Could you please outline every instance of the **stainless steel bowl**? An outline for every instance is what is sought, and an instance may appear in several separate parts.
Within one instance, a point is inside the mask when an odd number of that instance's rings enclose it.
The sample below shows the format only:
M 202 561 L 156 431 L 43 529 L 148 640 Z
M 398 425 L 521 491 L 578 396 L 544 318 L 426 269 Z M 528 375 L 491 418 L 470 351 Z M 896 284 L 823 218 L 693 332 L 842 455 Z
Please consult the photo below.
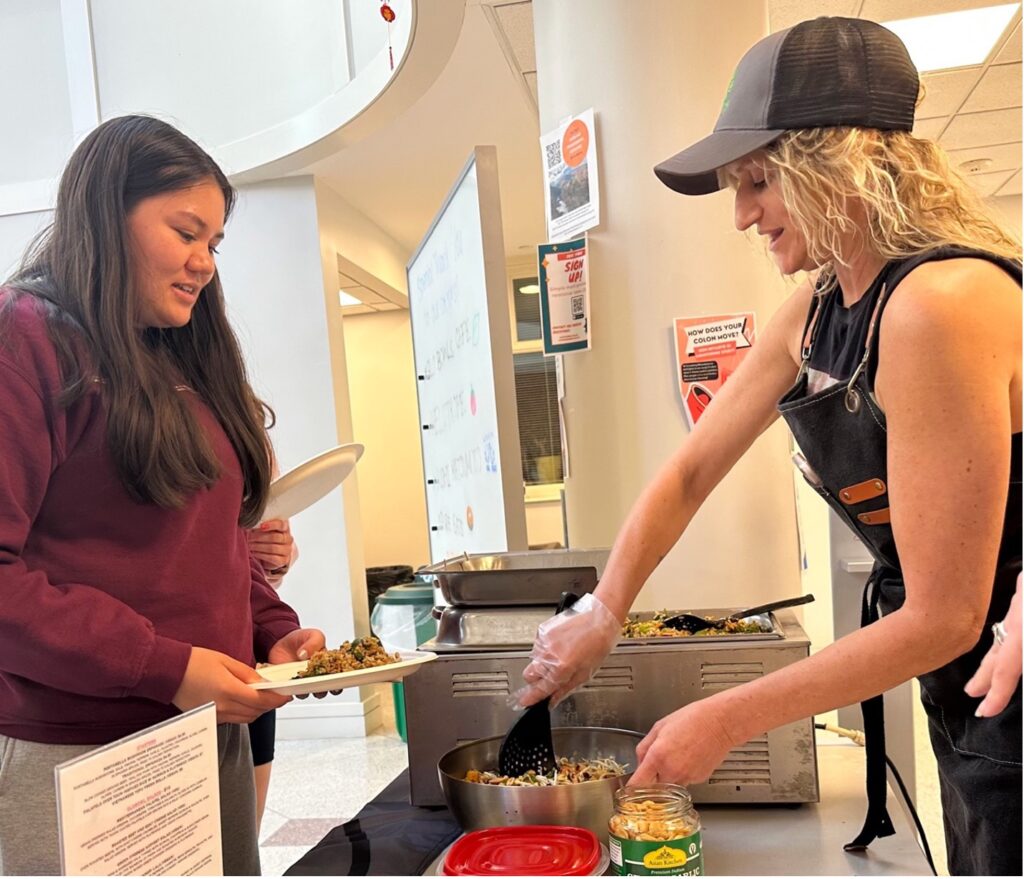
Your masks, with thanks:
M 614 778 L 573 784 L 541 787 L 490 785 L 465 781 L 464 776 L 469 769 L 492 770 L 498 766 L 498 752 L 504 735 L 482 739 L 459 746 L 443 755 L 438 765 L 440 783 L 448 807 L 464 831 L 511 825 L 565 825 L 589 828 L 602 840 L 606 838 L 608 820 L 614 810 L 614 791 L 627 782 L 636 766 L 635 748 L 644 735 L 633 731 L 591 727 L 564 727 L 552 729 L 553 748 L 558 756 L 583 759 L 610 757 L 628 766 L 628 774 Z

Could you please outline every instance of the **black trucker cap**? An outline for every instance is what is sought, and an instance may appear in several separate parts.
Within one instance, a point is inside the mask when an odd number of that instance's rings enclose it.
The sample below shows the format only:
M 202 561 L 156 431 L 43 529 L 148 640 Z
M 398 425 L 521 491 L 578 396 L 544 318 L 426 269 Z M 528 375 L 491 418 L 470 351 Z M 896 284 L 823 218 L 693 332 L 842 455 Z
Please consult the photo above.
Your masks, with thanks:
M 656 176 L 674 191 L 696 196 L 721 189 L 716 170 L 775 140 L 787 130 L 843 126 L 852 126 L 885 130 L 912 131 L 919 86 L 918 74 L 902 41 L 891 31 L 872 21 L 857 18 L 819 17 L 769 35 L 750 48 L 737 65 L 712 134 L 654 167 Z

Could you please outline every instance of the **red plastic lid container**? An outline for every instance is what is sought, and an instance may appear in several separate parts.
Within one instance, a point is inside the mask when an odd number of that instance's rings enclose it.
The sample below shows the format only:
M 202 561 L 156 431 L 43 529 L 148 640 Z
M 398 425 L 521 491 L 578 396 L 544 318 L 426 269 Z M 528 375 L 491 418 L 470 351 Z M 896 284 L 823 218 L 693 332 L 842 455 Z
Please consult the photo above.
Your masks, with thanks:
M 570 876 L 591 875 L 600 862 L 600 845 L 595 834 L 588 829 L 565 826 L 526 825 L 485 829 L 471 832 L 458 839 L 450 848 L 443 865 L 443 875 L 510 876 Z

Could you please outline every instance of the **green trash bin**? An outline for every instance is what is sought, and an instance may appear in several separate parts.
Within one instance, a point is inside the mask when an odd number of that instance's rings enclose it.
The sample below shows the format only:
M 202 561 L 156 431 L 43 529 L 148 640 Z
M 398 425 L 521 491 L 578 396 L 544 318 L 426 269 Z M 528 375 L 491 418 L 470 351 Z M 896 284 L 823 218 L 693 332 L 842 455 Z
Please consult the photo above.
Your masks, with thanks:
M 437 623 L 432 614 L 434 600 L 433 589 L 430 585 L 403 584 L 389 587 L 378 599 L 371 615 L 371 627 L 375 634 L 391 649 L 415 650 L 418 646 L 437 635 Z M 407 743 L 407 731 L 403 683 L 399 681 L 392 684 L 397 729 L 402 740 Z

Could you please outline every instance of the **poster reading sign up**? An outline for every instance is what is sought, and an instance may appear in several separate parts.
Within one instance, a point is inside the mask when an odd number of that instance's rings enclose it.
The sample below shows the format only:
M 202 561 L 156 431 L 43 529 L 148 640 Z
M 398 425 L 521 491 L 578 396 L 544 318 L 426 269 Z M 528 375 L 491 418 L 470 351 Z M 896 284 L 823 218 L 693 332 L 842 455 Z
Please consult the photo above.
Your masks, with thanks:
M 562 354 L 589 349 L 591 336 L 587 260 L 587 241 L 585 237 L 560 244 L 543 244 L 538 246 L 540 301 L 543 351 L 547 355 Z
M 679 388 L 689 426 L 693 427 L 729 377 L 738 367 L 755 341 L 755 316 L 753 312 L 689 318 L 676 318 L 675 323 L 675 341 Z

